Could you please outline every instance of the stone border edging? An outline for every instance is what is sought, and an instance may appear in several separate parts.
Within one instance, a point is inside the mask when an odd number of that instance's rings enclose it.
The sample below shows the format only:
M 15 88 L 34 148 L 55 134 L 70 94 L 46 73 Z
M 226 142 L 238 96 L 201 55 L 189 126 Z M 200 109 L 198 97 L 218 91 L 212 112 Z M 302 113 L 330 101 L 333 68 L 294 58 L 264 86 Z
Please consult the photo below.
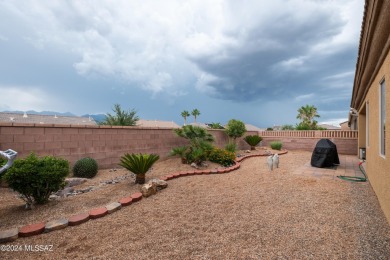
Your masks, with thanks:
M 123 207 L 131 205 L 135 202 L 140 201 L 143 197 L 141 192 L 137 192 L 127 197 L 122 198 L 117 202 L 113 202 L 103 207 L 93 209 L 86 213 L 74 215 L 68 218 L 61 218 L 47 222 L 44 222 L 27 225 L 19 228 L 14 228 L 2 231 L 0 231 L 0 243 L 12 242 L 21 237 L 26 237 L 33 236 L 58 230 L 71 226 L 77 226 L 90 220 L 100 218 L 119 210 Z M 253 154 L 249 155 L 245 155 L 235 159 L 234 165 L 226 168 L 211 169 L 203 170 L 194 170 L 175 172 L 158 178 L 165 181 L 166 181 L 181 177 L 196 175 L 203 175 L 227 173 L 236 170 L 240 168 L 240 163 L 244 160 L 253 157 L 260 157 L 269 156 L 269 154 Z M 278 155 L 282 155 L 289 152 L 286 150 L 282 150 Z

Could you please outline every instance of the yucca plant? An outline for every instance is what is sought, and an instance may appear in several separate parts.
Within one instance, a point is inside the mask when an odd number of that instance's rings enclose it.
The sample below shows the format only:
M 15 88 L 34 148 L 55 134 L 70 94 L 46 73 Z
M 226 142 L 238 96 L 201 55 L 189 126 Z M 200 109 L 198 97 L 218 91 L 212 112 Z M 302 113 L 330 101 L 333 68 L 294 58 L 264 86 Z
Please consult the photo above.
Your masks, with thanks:
M 125 155 L 121 157 L 119 165 L 134 173 L 136 176 L 135 184 L 144 184 L 145 182 L 145 175 L 156 161 L 159 159 L 159 155 L 155 154 L 130 154 L 126 153 Z
M 262 141 L 262 137 L 261 137 L 257 135 L 249 135 L 245 137 L 244 140 L 247 144 L 251 146 L 251 150 L 255 150 L 255 146 L 261 142 Z

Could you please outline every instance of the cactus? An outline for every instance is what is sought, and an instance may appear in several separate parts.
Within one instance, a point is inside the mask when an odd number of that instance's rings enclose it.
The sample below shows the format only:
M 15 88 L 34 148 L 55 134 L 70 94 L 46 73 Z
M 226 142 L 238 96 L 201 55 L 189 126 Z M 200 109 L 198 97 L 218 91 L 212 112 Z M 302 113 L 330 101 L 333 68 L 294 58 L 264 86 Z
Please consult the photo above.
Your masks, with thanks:
M 87 157 L 79 160 L 74 164 L 73 169 L 73 175 L 76 177 L 88 178 L 92 178 L 97 174 L 98 170 L 98 165 L 95 159 Z

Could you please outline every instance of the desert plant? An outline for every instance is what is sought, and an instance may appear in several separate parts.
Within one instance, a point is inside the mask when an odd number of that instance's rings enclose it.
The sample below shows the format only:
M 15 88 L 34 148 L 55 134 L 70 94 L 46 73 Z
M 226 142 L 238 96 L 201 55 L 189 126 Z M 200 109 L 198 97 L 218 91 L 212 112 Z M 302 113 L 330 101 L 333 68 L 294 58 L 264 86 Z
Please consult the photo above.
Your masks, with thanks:
M 115 104 L 114 107 L 113 112 L 115 112 L 115 115 L 111 115 L 110 113 L 107 113 L 105 120 L 100 123 L 100 124 L 105 125 L 126 126 L 135 126 L 140 117 L 136 116 L 136 112 L 134 109 L 127 111 L 122 110 L 120 104 Z
M 261 142 L 262 141 L 262 137 L 261 137 L 257 135 L 249 135 L 245 137 L 244 140 L 247 144 L 251 146 L 251 150 L 255 150 L 255 146 Z
M 74 165 L 72 169 L 74 177 L 75 176 L 76 177 L 88 178 L 92 178 L 97 175 L 98 169 L 98 165 L 95 159 L 87 157 L 80 159 L 74 164 Z
M 275 142 L 271 142 L 270 145 L 272 149 L 277 150 L 281 150 L 282 146 L 282 142 L 278 141 L 273 141 Z
M 183 164 L 185 164 L 187 162 L 186 157 L 186 153 L 188 149 L 188 147 L 186 146 L 179 146 L 181 147 L 176 147 L 171 150 L 169 155 L 172 156 L 176 156 L 176 155 L 180 156 L 181 159 Z
M 214 147 L 211 151 L 208 158 L 212 162 L 218 163 L 224 166 L 229 166 L 233 164 L 234 164 L 235 154 L 236 153 L 232 152 L 218 148 Z
M 237 147 L 236 143 L 232 142 L 229 142 L 229 143 L 225 145 L 225 150 L 227 150 L 227 151 L 235 153 L 237 151 Z
M 226 126 L 225 131 L 228 136 L 233 139 L 234 143 L 236 139 L 242 136 L 246 131 L 245 125 L 242 121 L 233 119 L 231 119 Z
M 320 117 L 320 116 L 317 112 L 317 108 L 313 105 L 307 105 L 299 108 L 298 111 L 297 119 L 299 119 L 302 121 L 300 122 L 301 128 L 302 128 L 306 130 L 305 128 L 309 127 L 309 130 L 315 130 L 317 125 L 317 121 L 313 119 L 316 117 Z
M 30 207 L 33 203 L 42 204 L 47 202 L 51 193 L 65 187 L 65 178 L 69 173 L 69 161 L 51 156 L 47 156 L 42 158 L 37 157 L 34 153 L 32 153 L 24 159 L 16 159 L 12 167 L 8 169 L 4 177 L 10 188 L 20 193 L 23 200 L 27 203 L 27 207 Z
M 213 148 L 211 144 L 214 140 L 213 136 L 207 132 L 207 130 L 201 127 L 191 125 L 187 125 L 179 129 L 175 129 L 174 132 L 179 136 L 188 140 L 190 144 L 186 153 L 186 159 L 188 164 L 194 162 L 200 164 L 207 159 L 208 152 Z
M 121 157 L 119 165 L 134 173 L 136 176 L 135 184 L 144 184 L 145 182 L 145 175 L 150 169 L 155 162 L 159 159 L 159 155 L 155 154 L 130 154 L 126 153 L 125 155 Z

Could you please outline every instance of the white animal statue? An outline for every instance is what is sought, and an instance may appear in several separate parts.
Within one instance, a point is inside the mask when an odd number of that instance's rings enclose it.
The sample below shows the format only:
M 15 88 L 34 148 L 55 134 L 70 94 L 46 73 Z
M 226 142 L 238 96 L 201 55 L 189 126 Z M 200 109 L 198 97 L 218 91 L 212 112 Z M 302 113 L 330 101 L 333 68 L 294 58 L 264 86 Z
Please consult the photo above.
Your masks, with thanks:
M 272 155 L 268 157 L 267 158 L 267 162 L 269 170 L 272 171 L 273 169 L 273 156 Z
M 2 157 L 8 160 L 6 164 L 4 166 L 0 167 L 0 173 L 1 173 L 10 168 L 12 165 L 18 153 L 11 149 L 9 149 L 5 151 L 0 151 L 0 157 Z
M 278 154 L 275 154 L 273 157 L 273 168 L 279 168 L 279 158 Z

